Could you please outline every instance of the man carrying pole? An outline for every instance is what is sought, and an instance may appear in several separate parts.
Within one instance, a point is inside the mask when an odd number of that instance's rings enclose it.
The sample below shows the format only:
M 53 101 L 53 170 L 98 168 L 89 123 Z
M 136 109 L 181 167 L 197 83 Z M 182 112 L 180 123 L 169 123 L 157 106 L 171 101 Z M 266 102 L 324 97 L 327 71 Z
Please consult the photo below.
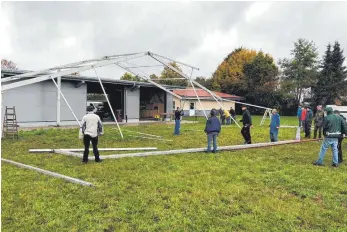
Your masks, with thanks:
M 88 159 L 90 142 L 92 143 L 94 156 L 95 156 L 95 162 L 100 162 L 102 161 L 99 156 L 99 152 L 97 147 L 98 143 L 98 136 L 104 135 L 103 134 L 103 126 L 99 116 L 93 113 L 93 107 L 89 106 L 87 108 L 88 113 L 82 118 L 82 126 L 80 129 L 79 134 L 79 138 L 83 140 L 85 148 L 82 162 L 84 163 L 88 163 Z
M 242 108 L 243 113 L 242 118 L 240 121 L 241 122 L 243 122 L 243 127 L 241 131 L 241 133 L 245 141 L 244 144 L 250 144 L 252 143 L 251 140 L 250 128 L 253 127 L 252 122 L 251 114 L 250 113 L 247 109 L 247 106 L 245 105 L 243 105 Z

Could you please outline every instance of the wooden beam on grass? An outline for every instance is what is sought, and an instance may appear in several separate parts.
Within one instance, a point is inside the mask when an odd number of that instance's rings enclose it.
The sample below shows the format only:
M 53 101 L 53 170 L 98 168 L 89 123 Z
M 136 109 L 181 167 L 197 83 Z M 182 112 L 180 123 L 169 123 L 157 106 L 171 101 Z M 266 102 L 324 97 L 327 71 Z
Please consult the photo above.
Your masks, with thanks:
M 66 151 L 75 152 L 83 152 L 84 150 L 84 148 L 72 148 L 68 149 L 29 149 L 29 152 L 32 153 L 46 153 L 46 152 L 50 153 L 54 153 L 54 150 Z M 98 148 L 99 151 L 132 151 L 149 150 L 157 150 L 157 148 L 155 147 L 141 147 L 137 148 Z M 94 149 L 89 149 L 89 151 L 92 151 Z
M 147 152 L 137 153 L 123 154 L 119 154 L 102 156 L 99 158 L 104 159 L 113 159 L 111 158 L 118 159 L 116 158 L 135 157 L 152 156 L 161 155 L 170 155 L 174 154 L 191 153 L 202 152 L 206 151 L 206 148 L 193 148 L 189 149 L 185 149 L 173 150 L 161 151 Z M 255 144 L 236 145 L 230 146 L 222 146 L 217 149 L 220 151 L 225 151 L 240 150 L 256 148 L 268 147 L 281 145 L 294 144 L 301 143 L 305 142 L 318 141 L 318 139 L 315 139 L 311 140 L 292 140 L 276 142 L 259 143 Z
M 79 184 L 85 186 L 96 186 L 91 183 L 75 178 L 67 176 L 57 173 L 42 169 L 28 165 L 17 162 L 10 160 L 1 158 L 2 161 L 15 165 L 19 167 L 28 169 L 33 170 L 46 175 L 51 176 L 58 178 L 63 179 L 70 182 Z

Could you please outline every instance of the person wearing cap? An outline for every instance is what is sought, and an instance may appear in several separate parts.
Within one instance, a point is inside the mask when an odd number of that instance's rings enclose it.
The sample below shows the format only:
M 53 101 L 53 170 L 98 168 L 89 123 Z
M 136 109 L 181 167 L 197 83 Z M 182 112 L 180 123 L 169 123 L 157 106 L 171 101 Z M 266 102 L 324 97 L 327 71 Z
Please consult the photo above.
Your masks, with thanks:
M 341 135 L 338 139 L 338 157 L 339 163 L 342 163 L 343 162 L 342 147 L 342 142 L 344 138 L 344 134 L 345 135 L 347 134 L 347 130 L 343 130 L 343 134 L 341 134 Z M 336 115 L 342 118 L 343 121 L 346 125 L 346 118 L 342 115 L 341 115 L 339 110 L 335 110 L 334 113 Z
M 317 137 L 317 130 L 319 133 L 318 137 L 320 140 L 322 136 L 322 126 L 324 117 L 324 113 L 322 109 L 322 106 L 318 105 L 320 106 L 317 106 L 317 111 L 314 118 L 314 125 L 315 123 L 314 130 L 314 139 L 316 139 Z
M 271 142 L 278 142 L 278 134 L 280 126 L 280 116 L 277 111 L 277 109 L 273 109 L 272 112 L 270 127 L 270 138 Z
M 301 115 L 302 113 L 302 106 L 300 103 L 297 111 L 297 116 L 299 123 L 299 127 L 303 126 L 302 125 Z
M 241 131 L 241 133 L 245 141 L 244 144 L 250 144 L 252 143 L 251 140 L 250 128 L 253 127 L 252 122 L 251 114 L 250 113 L 247 109 L 247 106 L 243 104 L 242 109 L 243 112 L 242 119 L 239 121 L 243 123 L 243 127 Z
M 175 112 L 175 124 L 174 135 L 179 135 L 180 133 L 180 128 L 181 116 L 185 115 L 183 114 L 183 110 L 180 111 L 178 106 Z
M 94 113 L 93 111 L 93 107 L 89 106 L 87 108 L 87 113 L 82 119 L 82 126 L 80 129 L 79 134 L 79 138 L 83 140 L 85 149 L 82 161 L 84 163 L 88 163 L 88 159 L 90 143 L 92 143 L 93 151 L 95 158 L 95 162 L 100 162 L 102 161 L 99 156 L 99 152 L 97 147 L 98 143 L 98 137 L 102 135 L 103 135 L 104 131 L 103 130 L 103 126 L 99 116 Z
M 305 127 L 305 138 L 310 138 L 311 136 L 311 129 L 313 117 L 313 113 L 311 109 L 310 110 L 310 106 L 305 106 L 306 110 Z
M 338 155 L 338 138 L 340 138 L 342 134 L 345 134 L 347 130 L 346 125 L 346 124 L 341 117 L 334 114 L 333 113 L 333 109 L 330 107 L 328 107 L 324 110 L 327 112 L 327 116 L 324 118 L 323 123 L 323 131 L 324 139 L 320 150 L 319 157 L 317 161 L 313 163 L 315 165 L 322 166 L 324 158 L 329 147 L 331 147 L 333 152 L 332 165 L 334 167 L 338 167 L 339 162 Z
M 212 152 L 215 153 L 217 152 L 217 137 L 221 131 L 221 125 L 220 121 L 216 116 L 217 113 L 215 109 L 212 109 L 210 113 L 210 116 L 206 123 L 206 125 L 204 131 L 207 135 L 207 141 L 208 143 L 206 152 L 208 153 L 211 152 L 211 143 L 213 140 L 213 148 Z

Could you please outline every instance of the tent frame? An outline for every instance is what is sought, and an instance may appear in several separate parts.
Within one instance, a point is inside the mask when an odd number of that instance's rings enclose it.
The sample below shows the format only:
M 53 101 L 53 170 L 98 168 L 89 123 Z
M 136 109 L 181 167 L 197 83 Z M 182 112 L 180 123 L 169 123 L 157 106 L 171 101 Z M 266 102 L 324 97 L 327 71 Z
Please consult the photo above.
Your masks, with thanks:
M 222 102 L 225 101 L 234 102 L 259 108 L 266 109 L 266 113 L 270 108 L 263 107 L 240 102 L 224 99 L 220 97 L 190 77 L 174 67 L 169 63 L 173 62 L 182 65 L 191 69 L 193 74 L 193 70 L 199 70 L 198 68 L 170 58 L 148 51 L 146 52 L 133 53 L 105 56 L 100 58 L 81 61 L 32 72 L 30 72 L 1 79 L 1 92 L 20 87 L 44 81 L 51 79 L 59 91 L 59 96 L 61 95 L 80 127 L 82 126 L 61 90 L 60 83 L 60 78 L 63 76 L 70 75 L 74 73 L 93 69 L 97 77 L 109 105 L 112 110 L 110 103 L 107 97 L 101 80 L 96 71 L 96 68 L 111 65 L 113 64 L 131 73 L 152 84 L 170 94 L 181 100 L 184 98 L 174 93 L 162 85 L 151 80 L 151 78 L 145 73 L 138 68 L 160 66 L 166 67 L 177 73 L 191 84 L 206 118 L 208 117 L 198 95 L 195 89 L 195 85 L 206 91 L 211 95 L 220 106 L 224 109 Z M 129 60 L 134 60 L 146 56 L 151 58 L 159 64 L 157 65 L 134 65 L 130 66 L 123 63 L 129 64 Z M 122 133 L 116 118 L 114 117 L 122 138 L 124 137 Z M 239 124 L 232 118 L 237 126 L 241 128 Z M 264 121 L 265 113 L 261 123 L 261 126 Z M 58 83 L 54 80 L 58 78 Z

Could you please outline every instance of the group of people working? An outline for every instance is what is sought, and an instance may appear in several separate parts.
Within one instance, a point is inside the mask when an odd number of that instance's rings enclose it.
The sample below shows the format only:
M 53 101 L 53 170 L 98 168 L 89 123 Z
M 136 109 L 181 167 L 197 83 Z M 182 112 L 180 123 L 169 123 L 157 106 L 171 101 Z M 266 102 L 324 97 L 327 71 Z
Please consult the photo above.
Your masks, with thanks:
M 320 139 L 323 131 L 324 139 L 320 149 L 319 158 L 313 165 L 323 165 L 323 161 L 328 148 L 331 147 L 333 151 L 333 159 L 332 166 L 336 167 L 343 161 L 342 152 L 342 141 L 347 133 L 347 125 L 346 118 L 336 110 L 335 111 L 330 107 L 325 108 L 326 116 L 324 114 L 322 106 L 318 106 L 316 114 L 314 118 L 315 125 L 314 130 L 314 139 L 317 135 L 317 131 L 320 133 L 318 135 Z M 89 106 L 87 109 L 88 113 L 82 119 L 82 125 L 79 132 L 79 138 L 83 140 L 85 148 L 82 162 L 87 164 L 90 144 L 92 142 L 94 156 L 96 162 L 101 162 L 97 146 L 98 144 L 98 137 L 104 134 L 103 126 L 99 116 L 93 112 L 93 108 Z M 210 116 L 206 123 L 204 131 L 207 135 L 207 140 L 208 144 L 206 152 L 217 152 L 217 137 L 221 131 L 223 121 L 222 114 L 220 120 L 217 116 L 217 110 L 213 108 L 210 112 Z M 299 106 L 298 112 L 299 124 L 300 127 L 304 128 L 306 138 L 310 138 L 310 134 L 312 123 L 313 113 L 309 106 Z M 253 127 L 252 122 L 252 118 L 250 113 L 245 105 L 242 106 L 243 113 L 240 122 L 244 123 L 241 131 L 245 144 L 252 144 L 250 129 Z M 271 142 L 277 142 L 280 125 L 280 117 L 276 109 L 272 109 L 272 113 L 270 127 L 270 138 Z M 177 135 L 180 133 L 180 122 L 184 112 L 177 107 L 175 114 L 175 129 L 174 134 Z M 223 117 L 228 116 L 223 110 Z M 231 116 L 235 119 L 235 114 L 230 114 L 229 117 Z M 211 150 L 211 143 L 213 143 L 213 150 Z

